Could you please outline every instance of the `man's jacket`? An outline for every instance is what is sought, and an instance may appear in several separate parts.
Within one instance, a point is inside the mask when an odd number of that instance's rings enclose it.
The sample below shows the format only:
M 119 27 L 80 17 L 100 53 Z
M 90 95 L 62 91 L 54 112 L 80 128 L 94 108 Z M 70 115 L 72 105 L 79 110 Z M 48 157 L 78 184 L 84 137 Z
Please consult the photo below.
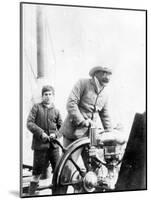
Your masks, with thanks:
M 55 133 L 57 138 L 58 134 L 58 131 L 60 128 L 62 124 L 62 121 L 60 113 L 54 106 L 54 104 L 52 107 L 48 108 L 42 103 L 38 103 L 33 106 L 29 114 L 27 121 L 27 128 L 33 133 L 32 148 L 32 149 L 37 150 L 45 149 L 49 148 L 50 145 L 49 142 L 43 143 L 41 137 L 43 132 L 44 132 L 48 135 L 52 134 L 50 133 Z
M 75 131 L 83 120 L 90 118 L 91 120 L 92 116 L 93 112 L 94 112 L 95 120 L 99 117 L 101 120 L 104 129 L 108 129 L 109 131 L 112 127 L 111 122 L 109 115 L 108 108 L 108 96 L 105 88 L 99 93 L 95 82 L 94 79 L 80 79 L 74 87 L 69 96 L 67 103 L 67 108 L 68 114 L 60 130 L 61 133 L 66 137 L 70 139 L 76 139 L 83 136 L 83 135 L 82 131 Z M 95 107 L 95 112 L 94 110 L 94 105 Z

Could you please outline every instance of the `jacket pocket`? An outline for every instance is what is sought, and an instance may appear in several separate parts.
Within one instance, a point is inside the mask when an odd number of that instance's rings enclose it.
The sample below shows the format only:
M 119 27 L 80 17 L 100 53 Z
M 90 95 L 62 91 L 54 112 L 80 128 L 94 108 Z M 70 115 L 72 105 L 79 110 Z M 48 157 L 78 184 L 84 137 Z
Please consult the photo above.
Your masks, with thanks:
M 50 145 L 49 142 L 43 143 L 42 140 L 38 139 L 34 137 L 33 138 L 32 145 L 32 149 L 35 150 L 37 150 L 48 149 Z

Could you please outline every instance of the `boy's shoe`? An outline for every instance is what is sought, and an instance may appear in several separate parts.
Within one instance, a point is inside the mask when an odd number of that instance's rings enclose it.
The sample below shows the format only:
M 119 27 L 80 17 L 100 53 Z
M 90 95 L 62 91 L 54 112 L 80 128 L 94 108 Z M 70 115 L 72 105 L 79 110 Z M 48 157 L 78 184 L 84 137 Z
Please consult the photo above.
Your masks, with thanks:
M 30 196 L 33 195 L 31 196 L 36 195 L 39 193 L 37 192 L 36 191 L 38 186 L 38 182 L 31 181 L 30 184 L 28 193 Z

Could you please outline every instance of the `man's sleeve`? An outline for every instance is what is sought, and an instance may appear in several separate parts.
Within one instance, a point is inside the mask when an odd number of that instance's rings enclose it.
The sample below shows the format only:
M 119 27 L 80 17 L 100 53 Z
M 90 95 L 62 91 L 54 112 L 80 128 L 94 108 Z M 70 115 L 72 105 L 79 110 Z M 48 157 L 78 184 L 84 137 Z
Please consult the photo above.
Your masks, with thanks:
M 67 110 L 70 116 L 72 121 L 77 125 L 79 125 L 84 119 L 84 118 L 81 113 L 79 109 L 79 105 L 81 97 L 82 97 L 84 89 L 84 82 L 81 80 L 79 80 L 73 88 L 69 96 L 67 103 Z
M 112 125 L 110 116 L 109 112 L 108 99 L 105 103 L 103 108 L 99 113 L 103 126 L 105 130 L 110 131 L 112 130 Z
M 40 137 L 44 131 L 43 132 L 43 128 L 42 130 L 37 124 L 36 126 L 36 120 L 38 108 L 39 107 L 35 104 L 32 108 L 27 119 L 27 128 L 35 135 L 40 138 Z
M 62 125 L 63 121 L 60 113 L 58 110 L 58 113 L 57 116 L 58 114 L 57 119 L 57 129 L 59 130 Z

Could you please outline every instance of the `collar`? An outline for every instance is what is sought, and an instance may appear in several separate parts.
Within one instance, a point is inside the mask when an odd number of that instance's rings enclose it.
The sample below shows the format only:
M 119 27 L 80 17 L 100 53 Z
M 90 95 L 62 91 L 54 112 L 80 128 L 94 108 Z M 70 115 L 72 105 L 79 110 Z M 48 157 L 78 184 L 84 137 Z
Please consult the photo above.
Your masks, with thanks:
M 101 93 L 100 92 L 103 88 L 100 84 L 97 78 L 94 76 L 94 80 L 97 91 L 97 93 Z
M 53 103 L 49 104 L 48 105 L 43 102 L 42 103 L 43 107 L 48 108 L 49 109 L 54 108 L 54 104 Z

